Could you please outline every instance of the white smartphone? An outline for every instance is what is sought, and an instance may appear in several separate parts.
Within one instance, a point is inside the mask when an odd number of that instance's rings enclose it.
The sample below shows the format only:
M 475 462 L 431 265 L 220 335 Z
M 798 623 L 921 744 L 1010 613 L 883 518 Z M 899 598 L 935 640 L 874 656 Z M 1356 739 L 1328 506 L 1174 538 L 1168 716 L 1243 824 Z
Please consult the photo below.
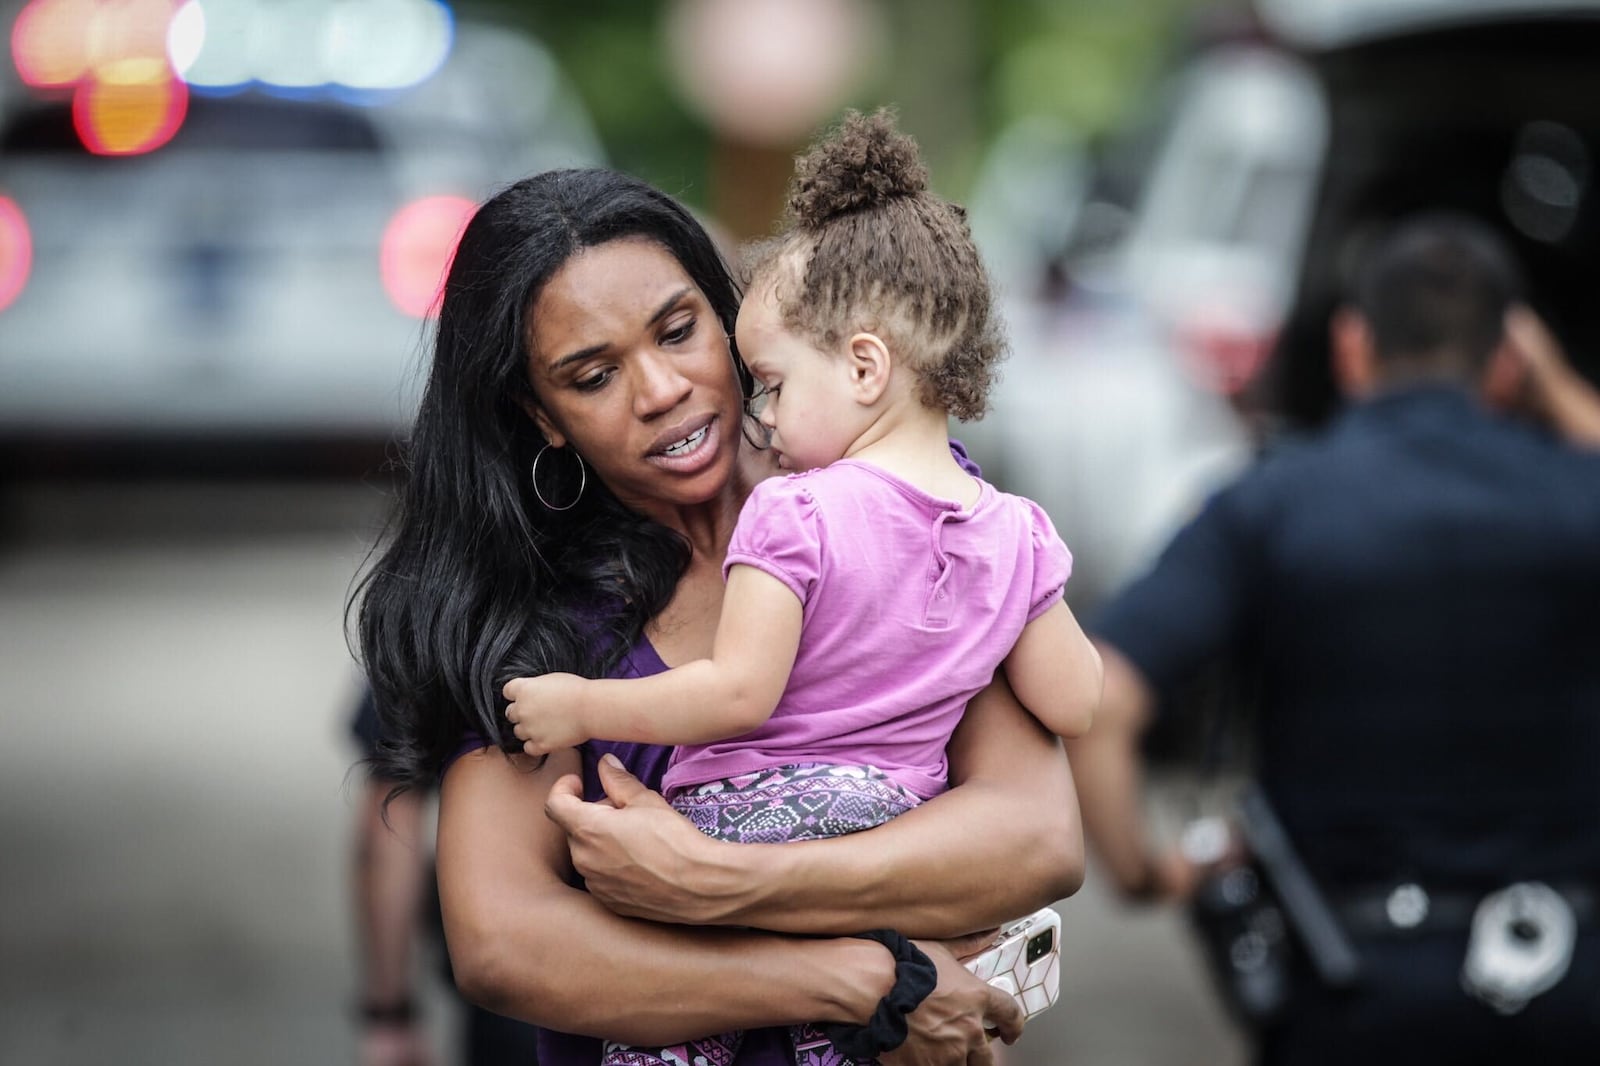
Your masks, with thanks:
M 981 979 L 1011 995 L 1029 1019 L 1056 1003 L 1059 991 L 1060 917 L 1053 909 L 1045 908 L 1005 926 L 992 946 L 965 963 L 968 969 Z

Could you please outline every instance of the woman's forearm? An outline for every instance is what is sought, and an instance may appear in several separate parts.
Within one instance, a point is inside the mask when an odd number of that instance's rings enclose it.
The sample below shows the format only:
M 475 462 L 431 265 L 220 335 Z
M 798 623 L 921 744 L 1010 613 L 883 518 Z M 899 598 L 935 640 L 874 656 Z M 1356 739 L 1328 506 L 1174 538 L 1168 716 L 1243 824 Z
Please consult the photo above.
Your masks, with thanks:
M 588 895 L 564 883 L 565 837 L 543 814 L 550 783 L 577 766 L 572 752 L 560 753 L 535 772 L 492 751 L 463 757 L 447 774 L 440 799 L 439 882 L 455 978 L 468 998 L 496 1011 L 564 1031 L 644 1044 L 661 1044 L 732 1029 L 816 1021 L 865 1022 L 894 981 L 893 959 L 879 944 L 856 940 L 798 940 L 757 933 L 668 927 L 616 916 Z
M 996 925 L 1074 893 L 1083 881 L 1084 845 L 1070 770 L 1060 743 L 1025 712 L 999 678 L 969 706 L 950 749 L 952 789 L 883 826 L 843 838 L 776 845 L 712 845 L 688 873 L 701 887 L 689 896 L 702 911 L 681 919 L 800 933 L 835 933 L 889 925 L 913 936 L 946 937 Z

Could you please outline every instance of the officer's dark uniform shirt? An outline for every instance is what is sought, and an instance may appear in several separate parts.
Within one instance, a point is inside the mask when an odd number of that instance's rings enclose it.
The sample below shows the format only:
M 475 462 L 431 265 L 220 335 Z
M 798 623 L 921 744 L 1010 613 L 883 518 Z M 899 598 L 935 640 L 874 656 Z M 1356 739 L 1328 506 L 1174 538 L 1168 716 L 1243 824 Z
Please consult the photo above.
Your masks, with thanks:
M 1104 609 L 1091 628 L 1127 656 L 1160 692 L 1218 657 L 1243 652 L 1260 673 L 1263 698 L 1256 728 L 1258 774 L 1312 872 L 1327 885 L 1371 885 L 1403 879 L 1470 890 L 1527 878 L 1600 884 L 1600 454 L 1569 449 L 1533 429 L 1491 416 L 1464 390 L 1432 384 L 1389 393 L 1348 410 L 1321 438 L 1276 453 L 1212 499 L 1145 576 Z
M 376 755 L 381 741 L 382 731 L 371 687 L 363 685 L 356 712 L 352 719 L 350 726 L 352 735 L 357 742 L 365 758 L 370 759 Z

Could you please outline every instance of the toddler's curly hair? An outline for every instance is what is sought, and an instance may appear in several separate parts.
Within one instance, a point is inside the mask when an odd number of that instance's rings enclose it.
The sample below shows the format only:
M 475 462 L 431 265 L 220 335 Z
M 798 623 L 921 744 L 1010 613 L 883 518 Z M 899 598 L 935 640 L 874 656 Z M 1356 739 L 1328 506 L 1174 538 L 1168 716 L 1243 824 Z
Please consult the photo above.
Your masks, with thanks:
M 897 130 L 892 112 L 882 108 L 869 116 L 853 110 L 799 159 L 789 194 L 786 230 L 754 251 L 746 267 L 751 287 L 771 280 L 787 326 L 830 349 L 858 329 L 879 333 L 918 375 L 918 399 L 965 422 L 981 418 L 1006 344 L 994 316 L 991 288 L 962 208 L 928 191 L 928 174 L 914 139 Z

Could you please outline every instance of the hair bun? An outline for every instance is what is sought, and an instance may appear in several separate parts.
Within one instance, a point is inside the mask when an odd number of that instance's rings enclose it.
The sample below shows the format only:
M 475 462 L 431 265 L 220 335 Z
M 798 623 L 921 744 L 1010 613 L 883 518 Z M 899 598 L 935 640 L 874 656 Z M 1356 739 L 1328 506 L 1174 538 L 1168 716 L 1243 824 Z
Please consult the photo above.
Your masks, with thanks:
M 814 144 L 798 161 L 787 205 L 801 227 L 815 228 L 840 215 L 880 205 L 897 198 L 917 195 L 928 188 L 928 172 L 914 140 L 896 128 L 892 111 L 883 108 L 868 116 L 854 110 L 847 112 L 839 127 Z

